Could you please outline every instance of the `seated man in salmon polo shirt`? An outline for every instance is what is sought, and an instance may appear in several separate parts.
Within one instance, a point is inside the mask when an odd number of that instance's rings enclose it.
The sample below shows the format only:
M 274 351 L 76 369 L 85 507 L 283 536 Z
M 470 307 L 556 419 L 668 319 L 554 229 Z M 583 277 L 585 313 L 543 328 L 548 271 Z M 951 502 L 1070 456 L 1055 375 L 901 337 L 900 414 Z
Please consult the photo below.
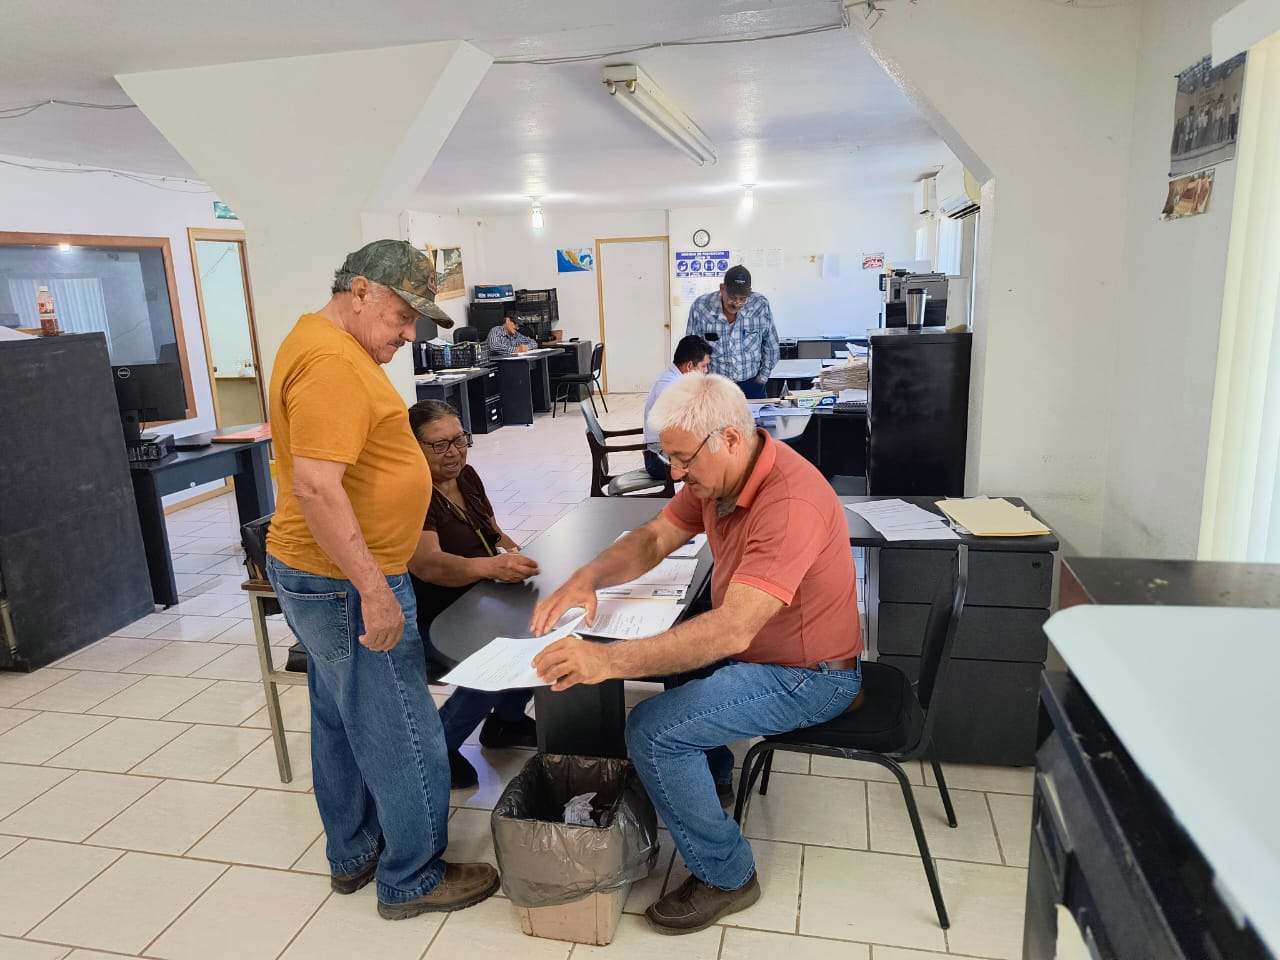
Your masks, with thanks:
M 674 382 L 655 402 L 647 423 L 657 433 L 674 479 L 685 484 L 657 518 L 613 544 L 535 608 L 532 628 L 541 635 L 570 607 L 585 607 L 589 625 L 595 612 L 596 589 L 629 581 L 653 567 L 696 533 L 706 531 L 714 559 L 711 610 L 648 639 L 603 644 L 570 637 L 549 645 L 532 661 L 541 678 L 556 690 L 618 678 L 646 678 L 720 665 L 710 674 L 646 700 L 632 711 L 625 731 L 629 755 L 691 873 L 688 881 L 647 908 L 646 917 L 660 933 L 695 933 L 754 903 L 761 895 L 751 849 L 735 821 L 722 809 L 705 752 L 740 740 L 790 731 L 830 720 L 850 708 L 862 687 L 859 657 L 862 650 L 854 568 L 844 513 L 834 491 L 811 464 L 755 427 L 745 396 L 733 382 L 721 376 L 691 373 Z

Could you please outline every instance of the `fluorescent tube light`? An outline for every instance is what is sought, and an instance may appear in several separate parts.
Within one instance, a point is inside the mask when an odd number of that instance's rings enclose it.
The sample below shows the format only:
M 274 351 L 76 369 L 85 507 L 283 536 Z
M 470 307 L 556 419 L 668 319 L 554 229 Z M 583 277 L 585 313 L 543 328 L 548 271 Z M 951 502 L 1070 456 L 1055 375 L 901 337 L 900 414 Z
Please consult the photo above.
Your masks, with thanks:
M 538 230 L 542 229 L 544 225 L 544 221 L 542 209 L 537 198 L 532 198 L 531 218 L 531 222 L 533 229 Z
M 700 165 L 718 161 L 715 146 L 693 120 L 674 105 L 637 65 L 608 65 L 604 69 L 604 83 L 614 100 Z

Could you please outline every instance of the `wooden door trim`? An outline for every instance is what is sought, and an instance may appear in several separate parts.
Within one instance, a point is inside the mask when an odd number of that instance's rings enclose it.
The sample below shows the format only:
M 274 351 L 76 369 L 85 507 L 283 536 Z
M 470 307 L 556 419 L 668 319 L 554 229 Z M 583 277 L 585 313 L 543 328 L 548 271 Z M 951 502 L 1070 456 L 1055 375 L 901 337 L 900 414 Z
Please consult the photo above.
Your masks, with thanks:
M 264 423 L 270 419 L 264 384 L 264 373 L 261 361 L 248 268 L 246 238 L 245 231 L 210 228 L 187 228 L 188 239 L 202 332 L 204 340 L 211 392 L 214 401 L 215 421 L 221 426 L 221 417 L 218 405 L 216 384 L 206 318 L 196 245 L 197 241 L 220 241 L 237 243 L 242 275 L 242 286 L 260 399 Z
M 669 261 L 670 242 L 669 235 L 596 238 L 594 244 L 597 287 L 598 313 L 600 343 L 605 344 L 605 330 L 606 324 L 603 297 L 603 273 L 602 244 L 621 243 L 660 242 L 664 243 L 664 281 L 666 310 L 670 311 L 670 297 L 669 282 L 670 278 Z M 608 378 L 606 369 L 602 370 L 603 392 L 608 395 Z

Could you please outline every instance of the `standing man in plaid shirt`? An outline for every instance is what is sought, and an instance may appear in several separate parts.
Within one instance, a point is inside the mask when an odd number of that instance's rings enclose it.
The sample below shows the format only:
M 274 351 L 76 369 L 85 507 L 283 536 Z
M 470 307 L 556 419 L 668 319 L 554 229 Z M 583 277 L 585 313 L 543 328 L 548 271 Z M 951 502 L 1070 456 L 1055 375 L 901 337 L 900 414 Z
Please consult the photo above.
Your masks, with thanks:
M 710 371 L 734 381 L 748 398 L 765 398 L 765 385 L 779 358 L 779 340 L 768 300 L 763 295 L 751 292 L 751 274 L 744 266 L 738 265 L 728 270 L 719 289 L 696 299 L 691 306 L 685 336 L 700 336 L 714 347 Z

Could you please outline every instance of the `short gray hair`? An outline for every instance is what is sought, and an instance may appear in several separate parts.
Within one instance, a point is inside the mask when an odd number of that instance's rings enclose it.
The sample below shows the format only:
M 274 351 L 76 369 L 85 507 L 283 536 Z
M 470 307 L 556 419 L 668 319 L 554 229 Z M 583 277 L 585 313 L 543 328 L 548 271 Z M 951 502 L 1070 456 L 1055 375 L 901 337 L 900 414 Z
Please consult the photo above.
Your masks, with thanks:
M 733 381 L 716 374 L 691 373 L 681 376 L 660 394 L 651 410 L 647 420 L 648 430 L 658 434 L 670 429 L 682 429 L 700 438 L 709 435 L 708 445 L 714 451 L 719 445 L 719 431 L 726 427 L 735 427 L 745 436 L 750 436 L 755 428 L 753 415 L 742 391 Z

